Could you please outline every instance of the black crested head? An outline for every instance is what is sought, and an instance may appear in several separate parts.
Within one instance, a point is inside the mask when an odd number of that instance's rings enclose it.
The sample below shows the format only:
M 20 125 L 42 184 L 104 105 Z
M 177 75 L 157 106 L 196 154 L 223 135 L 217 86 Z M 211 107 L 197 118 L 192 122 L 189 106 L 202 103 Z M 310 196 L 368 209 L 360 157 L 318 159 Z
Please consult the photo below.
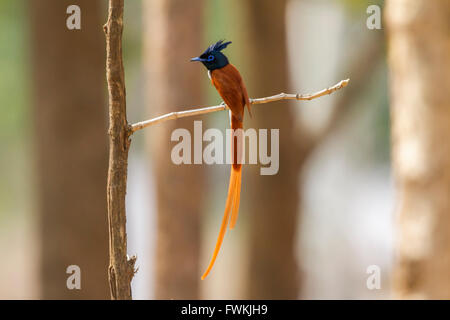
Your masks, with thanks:
M 224 42 L 224 40 L 221 40 L 211 45 L 205 50 L 205 52 L 198 57 L 192 58 L 191 61 L 198 61 L 202 62 L 207 69 L 211 71 L 217 69 L 222 68 L 229 64 L 229 62 L 227 58 L 221 51 L 227 47 L 232 41 Z

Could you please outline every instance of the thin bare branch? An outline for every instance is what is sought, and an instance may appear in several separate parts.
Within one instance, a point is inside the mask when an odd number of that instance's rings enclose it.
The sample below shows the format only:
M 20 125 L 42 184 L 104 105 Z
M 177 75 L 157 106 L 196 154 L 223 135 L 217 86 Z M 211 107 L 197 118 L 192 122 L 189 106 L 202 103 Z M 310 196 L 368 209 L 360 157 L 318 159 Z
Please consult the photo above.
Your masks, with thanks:
M 199 108 L 183 111 L 173 112 L 154 118 L 136 123 L 132 125 L 130 131 L 133 133 L 141 129 L 163 122 L 180 118 L 215 112 L 228 109 L 226 104 L 223 103 L 220 105 Z M 312 100 L 328 94 L 330 94 L 344 87 L 349 83 L 349 79 L 346 79 L 331 87 L 322 90 L 313 94 L 291 94 L 281 93 L 277 95 L 255 99 L 250 99 L 251 105 L 263 104 L 283 100 Z

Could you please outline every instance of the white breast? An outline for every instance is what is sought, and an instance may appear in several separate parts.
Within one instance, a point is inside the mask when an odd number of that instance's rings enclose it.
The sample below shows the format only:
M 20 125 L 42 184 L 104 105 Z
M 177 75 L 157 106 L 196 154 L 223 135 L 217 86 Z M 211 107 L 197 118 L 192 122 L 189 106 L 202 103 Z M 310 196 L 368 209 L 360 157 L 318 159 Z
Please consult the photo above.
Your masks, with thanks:
M 211 77 L 211 72 L 209 69 L 207 73 L 210 80 L 212 80 Z

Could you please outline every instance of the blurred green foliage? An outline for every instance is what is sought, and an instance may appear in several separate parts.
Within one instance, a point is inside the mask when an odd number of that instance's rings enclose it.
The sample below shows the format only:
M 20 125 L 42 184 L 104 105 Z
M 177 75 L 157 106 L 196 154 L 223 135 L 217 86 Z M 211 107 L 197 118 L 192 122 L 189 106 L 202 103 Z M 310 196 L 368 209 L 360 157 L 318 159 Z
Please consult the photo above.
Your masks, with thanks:
M 384 4 L 384 0 L 339 0 L 346 8 L 351 14 L 357 14 L 359 15 L 362 11 L 366 12 L 367 7 L 371 5 L 377 5 L 381 7 L 382 8 Z
M 25 211 L 25 207 L 29 205 L 29 201 L 22 201 L 29 196 L 31 178 L 30 174 L 30 159 L 29 145 L 31 115 L 29 103 L 30 99 L 30 79 L 28 29 L 27 0 L 1 0 L 0 5 L 0 138 L 2 150 L 0 154 L 0 217 Z
M 124 47 L 123 54 L 124 64 L 130 65 L 130 68 L 135 68 L 136 66 L 141 64 L 142 50 L 142 1 L 133 1 L 126 4 L 126 9 L 124 13 L 124 20 L 123 49 Z M 106 22 L 107 18 L 106 15 L 107 11 L 107 7 L 105 5 L 105 17 L 104 21 Z M 124 76 L 128 77 L 127 76 L 128 71 Z M 127 72 L 128 68 L 124 68 Z
M 29 50 L 26 34 L 28 25 L 26 13 L 26 0 L 17 0 L 11 1 L 7 1 L 0 1 L 0 101 L 1 105 L 0 112 L 0 133 L 3 143 L 12 143 L 23 138 L 24 131 L 28 128 L 27 124 L 28 120 L 27 113 L 29 98 L 28 65 L 28 54 Z

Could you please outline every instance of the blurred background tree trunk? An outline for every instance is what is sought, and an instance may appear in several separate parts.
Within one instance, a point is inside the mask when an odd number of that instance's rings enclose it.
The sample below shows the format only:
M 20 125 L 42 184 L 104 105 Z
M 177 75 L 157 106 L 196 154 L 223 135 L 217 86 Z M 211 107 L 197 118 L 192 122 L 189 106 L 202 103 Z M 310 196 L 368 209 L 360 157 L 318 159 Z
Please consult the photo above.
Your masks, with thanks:
M 389 63 L 390 69 L 392 106 L 391 104 L 393 163 L 397 186 L 397 212 L 398 216 L 396 261 L 394 277 L 394 298 L 450 299 L 450 293 L 450 169 L 450 95 L 450 78 L 448 74 L 450 67 L 450 1 L 446 0 L 426 1 L 395 0 L 386 2 L 385 14 L 388 30 Z
M 248 299 L 296 299 L 299 294 L 299 283 L 296 260 L 295 235 L 299 203 L 299 175 L 300 171 L 299 158 L 302 158 L 295 135 L 296 125 L 294 115 L 288 103 L 284 101 L 254 108 L 254 116 L 252 120 L 247 115 L 246 128 L 280 129 L 279 172 L 275 175 L 260 175 L 260 166 L 244 166 L 244 195 L 248 204 L 250 236 L 250 259 L 248 275 Z M 256 0 L 240 1 L 243 14 L 243 36 L 245 40 L 239 44 L 242 49 L 245 68 L 242 72 L 250 97 L 261 97 L 283 92 L 289 92 L 288 65 L 285 19 L 286 1 Z
M 185 128 L 190 131 L 193 138 L 193 121 L 204 119 L 195 117 L 168 122 L 151 129 L 151 147 L 156 183 L 157 215 L 157 234 L 155 294 L 157 299 L 199 299 L 199 290 L 200 268 L 199 264 L 200 246 L 200 220 L 205 196 L 205 168 L 200 165 L 174 165 L 171 160 L 171 149 L 175 142 L 170 141 L 172 131 L 177 128 Z M 146 97 L 147 105 L 153 116 L 173 111 L 179 111 L 199 104 L 202 100 L 202 86 L 205 74 L 199 65 L 190 63 L 189 59 L 198 54 L 203 47 L 203 1 L 156 0 L 144 2 L 144 58 L 148 89 Z
M 81 7 L 81 30 L 69 30 L 66 26 L 66 9 L 74 1 L 50 0 L 35 0 L 30 2 L 33 79 L 33 92 L 34 112 L 36 165 L 38 182 L 37 196 L 41 238 L 41 273 L 42 299 L 109 299 L 107 274 L 108 258 L 108 244 L 106 206 L 107 146 L 106 132 L 107 128 L 104 69 L 105 61 L 102 25 L 106 16 L 103 3 L 99 1 L 81 0 L 75 3 Z M 81 269 L 81 290 L 68 290 L 66 268 L 70 265 L 78 265 Z

